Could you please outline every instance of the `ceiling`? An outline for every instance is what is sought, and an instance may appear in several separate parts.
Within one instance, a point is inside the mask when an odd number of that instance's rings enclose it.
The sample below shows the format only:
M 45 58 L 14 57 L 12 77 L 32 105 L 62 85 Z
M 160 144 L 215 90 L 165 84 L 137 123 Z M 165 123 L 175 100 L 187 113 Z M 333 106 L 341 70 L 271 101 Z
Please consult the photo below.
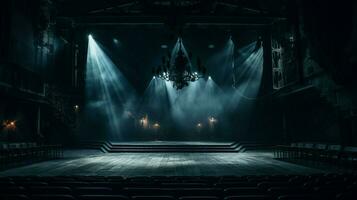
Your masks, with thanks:
M 57 14 L 57 19 L 70 19 L 79 24 L 92 25 L 114 25 L 118 24 L 167 23 L 191 23 L 220 24 L 225 23 L 232 24 L 236 23 L 241 24 L 265 24 L 269 23 L 273 20 L 286 17 L 288 4 L 292 1 L 282 0 L 214 0 L 139 0 L 134 1 L 130 0 L 104 0 L 100 1 L 96 0 L 53 0 L 53 4 Z

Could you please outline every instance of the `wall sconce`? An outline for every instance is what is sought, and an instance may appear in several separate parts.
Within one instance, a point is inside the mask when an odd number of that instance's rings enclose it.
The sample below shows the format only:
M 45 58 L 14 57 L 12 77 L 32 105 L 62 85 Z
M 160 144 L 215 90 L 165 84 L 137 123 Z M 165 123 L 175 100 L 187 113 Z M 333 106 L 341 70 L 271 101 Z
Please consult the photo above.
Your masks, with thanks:
M 16 120 L 4 120 L 2 124 L 4 128 L 4 130 L 8 131 L 12 131 L 16 130 L 17 126 L 16 128 Z

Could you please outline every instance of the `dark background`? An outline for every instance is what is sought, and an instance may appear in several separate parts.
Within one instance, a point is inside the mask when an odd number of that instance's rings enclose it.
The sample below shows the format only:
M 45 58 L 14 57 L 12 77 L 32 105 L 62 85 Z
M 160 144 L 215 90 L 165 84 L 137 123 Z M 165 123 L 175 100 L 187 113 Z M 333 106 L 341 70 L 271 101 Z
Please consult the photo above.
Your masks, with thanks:
M 233 21 L 239 21 L 241 16 L 248 16 L 252 22 L 275 18 L 284 18 L 284 22 L 276 21 L 268 26 L 273 39 L 283 44 L 292 34 L 295 38 L 293 50 L 284 66 L 286 81 L 283 88 L 272 90 L 270 98 L 254 103 L 255 113 L 253 122 L 238 139 L 234 133 L 235 129 L 231 128 L 231 139 L 280 143 L 299 141 L 320 141 L 329 143 L 356 144 L 356 67 L 356 32 L 357 28 L 356 1 L 340 1 L 336 2 L 320 1 L 226 1 L 233 6 L 225 6 L 218 3 L 213 13 L 211 5 L 220 1 L 201 1 L 197 4 L 182 5 L 164 4 L 160 1 L 149 2 L 145 1 L 131 7 L 100 11 L 119 2 L 115 1 L 82 1 L 6 0 L 1 2 L 0 11 L 1 26 L 0 41 L 0 96 L 0 120 L 14 119 L 18 121 L 17 136 L 12 139 L 18 141 L 43 139 L 47 142 L 76 143 L 82 134 L 79 129 L 78 113 L 72 109 L 74 105 L 83 106 L 84 73 L 87 36 L 90 32 L 105 47 L 107 52 L 141 95 L 151 78 L 151 67 L 157 65 L 163 52 L 159 45 L 166 44 L 171 48 L 177 37 L 177 28 L 191 19 L 184 18 L 182 23 L 179 16 L 197 15 L 204 17 L 209 16 L 218 17 L 228 17 Z M 197 27 L 187 26 L 183 30 L 184 45 L 195 55 L 202 56 L 204 62 L 208 62 L 212 52 L 217 51 L 225 43 L 229 34 L 233 35 L 235 43 L 239 46 L 255 40 L 261 29 L 255 26 L 238 26 L 204 24 Z M 123 16 L 137 16 L 155 15 L 164 17 L 164 25 L 160 27 L 147 25 L 111 26 L 97 26 L 80 22 L 91 21 L 103 21 L 103 16 Z M 205 63 L 212 72 L 212 78 L 217 74 L 210 63 Z M 119 47 L 113 46 L 113 36 L 121 42 Z M 215 44 L 215 49 L 208 49 L 207 44 Z M 256 9 L 260 12 L 251 12 L 244 8 Z M 41 108 L 41 116 L 38 120 L 38 108 Z M 78 58 L 74 56 L 78 49 Z M 37 128 L 39 119 L 41 123 Z M 1 135 L 6 131 L 2 129 Z

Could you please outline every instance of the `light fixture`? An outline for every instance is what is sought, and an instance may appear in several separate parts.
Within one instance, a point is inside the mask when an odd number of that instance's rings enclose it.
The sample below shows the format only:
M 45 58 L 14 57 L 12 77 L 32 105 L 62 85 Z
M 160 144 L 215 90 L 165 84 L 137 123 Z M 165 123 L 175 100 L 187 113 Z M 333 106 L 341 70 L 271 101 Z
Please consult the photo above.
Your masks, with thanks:
M 158 124 L 157 122 L 153 124 L 154 129 L 156 129 L 160 128 L 159 122 Z
M 289 39 L 290 42 L 294 42 L 294 36 L 290 36 Z
M 146 115 L 139 120 L 140 124 L 142 127 L 143 129 L 144 127 L 144 129 L 148 127 L 149 122 L 148 115 Z
M 16 120 L 6 120 L 4 121 L 3 121 L 2 125 L 4 129 L 4 130 L 11 131 L 12 131 L 16 130 L 17 126 L 16 128 Z
M 79 105 L 74 105 L 74 110 L 75 112 L 79 111 Z
M 178 90 L 183 88 L 189 85 L 189 82 L 193 82 L 198 80 L 200 78 L 204 77 L 207 69 L 203 66 L 201 61 L 199 57 L 197 59 L 197 71 L 192 71 L 191 61 L 192 55 L 187 55 L 184 51 L 181 37 L 178 40 L 178 49 L 176 54 L 174 58 L 172 58 L 170 53 L 162 58 L 162 64 L 156 68 L 153 68 L 153 72 L 155 76 L 163 80 L 172 82 L 174 88 Z
M 210 129 L 214 129 L 214 128 L 218 121 L 217 119 L 211 116 L 209 118 L 208 116 L 208 121 L 209 127 Z
M 213 123 L 217 122 L 217 119 L 213 117 L 209 117 L 209 119 L 208 117 L 209 123 Z
M 202 128 L 202 123 L 197 123 L 196 127 L 198 128 Z

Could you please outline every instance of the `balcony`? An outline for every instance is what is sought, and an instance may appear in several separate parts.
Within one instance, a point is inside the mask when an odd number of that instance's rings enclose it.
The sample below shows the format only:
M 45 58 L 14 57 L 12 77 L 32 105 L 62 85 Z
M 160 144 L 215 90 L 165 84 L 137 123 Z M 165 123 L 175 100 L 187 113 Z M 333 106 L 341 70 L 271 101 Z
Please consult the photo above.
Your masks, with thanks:
M 45 95 L 44 82 L 41 77 L 37 74 L 29 70 L 15 65 L 7 64 L 0 64 L 0 89 L 1 93 L 10 95 L 11 96 L 26 98 L 34 98 L 38 99 L 38 98 L 42 99 Z

